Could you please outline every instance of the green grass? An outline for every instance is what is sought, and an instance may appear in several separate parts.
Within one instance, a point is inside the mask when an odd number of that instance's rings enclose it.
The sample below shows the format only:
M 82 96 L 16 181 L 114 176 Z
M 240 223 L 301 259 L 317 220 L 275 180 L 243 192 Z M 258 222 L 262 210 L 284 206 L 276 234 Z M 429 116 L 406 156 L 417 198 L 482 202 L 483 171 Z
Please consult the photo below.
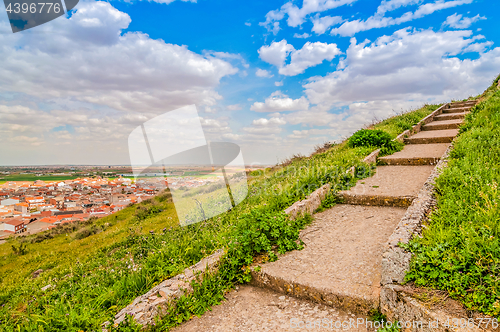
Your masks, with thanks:
M 442 105 L 424 105 L 423 107 L 414 111 L 399 114 L 396 116 L 382 121 L 374 126 L 373 125 L 373 129 L 377 129 L 382 130 L 390 134 L 393 139 L 398 135 L 404 131 L 410 129 L 414 125 L 418 123 L 423 118 L 428 115 L 441 106 Z
M 26 181 L 33 182 L 37 180 L 43 180 L 41 181 L 51 182 L 69 180 L 76 179 L 84 176 L 80 175 L 57 176 L 43 175 L 45 176 L 37 176 L 34 174 L 14 174 L 10 175 L 4 175 L 0 176 L 0 184 L 12 181 Z
M 30 242 L 35 237 L 26 239 L 27 254 L 19 255 L 14 253 L 12 245 L 19 249 L 19 240 L 11 240 L 0 246 L 0 331 L 63 331 L 98 330 L 103 322 L 112 320 L 115 314 L 134 299 L 165 279 L 176 275 L 184 269 L 220 248 L 225 248 L 227 253 L 218 272 L 193 285 L 196 292 L 183 298 L 152 328 L 162 332 L 194 315 L 199 315 L 221 300 L 224 293 L 235 283 L 248 281 L 250 277 L 248 267 L 257 253 L 263 254 L 270 260 L 276 259 L 276 254 L 302 248 L 298 236 L 299 232 L 311 219 L 307 216 L 292 222 L 282 210 L 329 182 L 333 191 L 350 188 L 359 179 L 371 175 L 371 166 L 362 163 L 362 159 L 372 151 L 373 147 L 352 148 L 343 143 L 308 158 L 297 159 L 287 166 L 253 171 L 249 176 L 249 195 L 243 202 L 230 211 L 203 222 L 179 228 L 174 207 L 167 195 L 162 195 L 99 220 L 96 224 L 102 232 L 80 239 L 77 233 L 62 233 L 41 242 Z M 394 117 L 373 127 L 383 127 L 393 135 L 403 131 L 400 117 Z M 414 111 L 420 115 L 404 114 L 405 122 L 414 123 L 432 111 L 427 107 L 423 110 Z M 35 279 L 31 279 L 31 273 L 40 268 L 46 271 Z M 327 208 L 336 203 L 329 198 L 321 208 Z M 132 326 L 122 326 L 119 330 L 137 330 Z M 353 165 L 356 169 L 354 177 L 348 171 Z M 48 285 L 54 286 L 44 292 L 41 288 Z
M 459 300 L 470 310 L 475 310 L 500 318 L 500 212 L 499 208 L 500 192 L 498 187 L 500 178 L 500 92 L 496 87 L 497 80 L 483 95 L 486 99 L 475 107 L 467 117 L 451 154 L 448 166 L 437 180 L 437 210 L 432 213 L 422 238 L 415 238 L 406 248 L 415 254 L 411 262 L 411 269 L 406 278 L 419 286 L 425 286 L 447 291 L 451 297 Z

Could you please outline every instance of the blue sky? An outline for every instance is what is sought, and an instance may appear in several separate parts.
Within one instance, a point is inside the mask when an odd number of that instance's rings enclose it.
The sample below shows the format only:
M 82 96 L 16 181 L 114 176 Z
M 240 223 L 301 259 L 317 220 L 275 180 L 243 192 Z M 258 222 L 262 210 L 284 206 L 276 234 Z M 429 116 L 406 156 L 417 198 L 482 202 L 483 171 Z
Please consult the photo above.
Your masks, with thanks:
M 465 98 L 482 92 L 500 71 L 499 29 L 494 25 L 499 20 L 500 4 L 496 1 L 474 0 L 384 0 L 236 1 L 222 0 L 174 1 L 81 1 L 71 14 L 30 30 L 11 34 L 4 8 L 0 10 L 0 133 L 0 164 L 128 164 L 127 137 L 136 126 L 160 114 L 193 104 L 197 106 L 207 138 L 212 141 L 230 141 L 241 145 L 246 163 L 275 163 L 294 153 L 310 153 L 315 144 L 342 139 L 367 124 L 428 103 Z

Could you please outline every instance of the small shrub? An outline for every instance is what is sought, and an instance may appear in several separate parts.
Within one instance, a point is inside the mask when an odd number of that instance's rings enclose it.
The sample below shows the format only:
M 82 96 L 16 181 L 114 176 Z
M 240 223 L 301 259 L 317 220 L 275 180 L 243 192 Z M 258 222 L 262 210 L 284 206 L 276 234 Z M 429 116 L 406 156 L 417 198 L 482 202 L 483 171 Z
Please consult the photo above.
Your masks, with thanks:
M 98 227 L 94 227 L 88 228 L 87 227 L 78 231 L 75 235 L 75 239 L 80 240 L 95 234 L 96 234 L 101 231 L 100 230 Z
M 20 243 L 19 246 L 12 245 L 12 249 L 14 253 L 14 254 L 19 255 L 25 255 L 28 251 L 25 243 Z
M 48 239 L 52 239 L 54 236 L 51 232 L 43 232 L 38 234 L 30 241 L 33 243 L 39 243 L 43 241 Z
M 162 209 L 161 209 L 159 205 L 153 204 L 152 205 L 148 205 L 140 206 L 136 209 L 135 215 L 138 221 L 139 220 L 144 220 L 149 217 L 158 214 L 164 210 Z
M 362 129 L 353 134 L 349 139 L 348 143 L 350 147 L 366 147 L 370 146 L 377 147 L 381 148 L 387 145 L 391 142 L 391 135 L 381 130 Z
M 172 200 L 172 196 L 169 190 L 168 189 L 159 195 L 155 197 L 156 200 L 161 203 L 166 202 L 171 202 Z

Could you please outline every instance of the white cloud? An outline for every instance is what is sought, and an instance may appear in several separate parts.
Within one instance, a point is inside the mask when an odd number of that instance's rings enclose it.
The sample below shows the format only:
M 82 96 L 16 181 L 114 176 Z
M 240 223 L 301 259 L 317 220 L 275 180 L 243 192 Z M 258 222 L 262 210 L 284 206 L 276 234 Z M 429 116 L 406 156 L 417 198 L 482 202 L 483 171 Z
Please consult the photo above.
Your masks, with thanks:
M 307 33 L 300 34 L 296 33 L 295 33 L 293 37 L 296 38 L 302 39 L 306 39 L 310 37 L 311 35 Z
M 312 136 L 323 135 L 331 136 L 335 134 L 331 129 L 310 129 L 308 130 L 294 130 L 293 129 L 292 134 L 288 135 L 289 138 L 294 139 L 302 139 L 300 140 L 306 139 L 310 139 Z
M 202 126 L 206 134 L 215 133 L 220 135 L 228 133 L 232 132 L 231 131 L 230 127 L 228 126 L 228 122 L 223 119 L 202 118 L 201 121 Z
M 275 66 L 279 68 L 283 67 L 284 63 L 291 52 L 295 50 L 295 49 L 292 45 L 288 44 L 286 40 L 282 40 L 279 42 L 274 42 L 268 46 L 262 46 L 258 51 L 259 55 L 262 60 Z
M 309 107 L 309 103 L 305 97 L 302 97 L 297 99 L 293 99 L 283 94 L 279 91 L 273 93 L 270 97 L 266 99 L 264 103 L 260 102 L 256 102 L 252 105 L 250 109 L 257 112 L 271 112 L 292 111 L 296 111 L 307 110 Z
M 333 28 L 330 33 L 331 35 L 352 36 L 361 31 L 365 31 L 377 28 L 381 28 L 408 22 L 425 16 L 433 13 L 439 10 L 450 8 L 466 4 L 470 4 L 474 0 L 456 0 L 450 1 L 438 0 L 435 2 L 421 5 L 415 12 L 406 12 L 399 18 L 386 17 L 382 15 L 386 9 L 382 9 L 382 12 L 374 15 L 363 21 L 358 19 L 358 20 L 349 21 L 344 23 L 339 28 Z
M 325 60 L 331 61 L 335 56 L 341 53 L 336 44 L 332 44 L 317 42 L 313 43 L 307 42 L 300 50 L 296 50 L 292 45 L 288 44 L 286 40 L 283 40 L 279 42 L 274 42 L 269 46 L 263 46 L 258 50 L 261 59 L 279 68 L 279 73 L 288 76 L 294 76 L 303 73 L 307 68 L 315 66 L 322 63 Z M 291 53 L 291 60 L 289 64 L 285 65 L 286 60 Z
M 2 66 L 0 73 L 0 90 L 23 93 L 38 98 L 67 98 L 106 106 L 119 110 L 128 111 L 133 110 L 141 112 L 148 111 L 163 112 L 181 107 L 188 104 L 214 105 L 221 98 L 215 90 L 223 76 L 235 74 L 238 70 L 222 59 L 202 56 L 188 50 L 186 46 L 168 44 L 161 40 L 153 40 L 146 34 L 136 32 L 120 33 L 130 24 L 130 17 L 125 13 L 119 11 L 106 2 L 81 2 L 76 12 L 69 19 L 61 18 L 44 24 L 44 30 L 51 33 L 42 34 L 28 31 L 22 34 L 0 34 Z M 8 22 L 4 19 L 0 24 L 1 30 L 9 30 Z
M 244 127 L 243 130 L 246 133 L 256 135 L 262 135 L 277 134 L 282 131 L 282 126 L 286 124 L 286 122 L 283 118 L 273 117 L 269 119 L 264 118 L 260 118 L 252 121 L 252 127 Z
M 244 24 L 249 27 L 252 25 L 250 22 L 245 22 Z
M 414 14 L 414 18 L 419 18 L 433 13 L 439 10 L 441 10 L 458 6 L 471 3 L 475 0 L 456 0 L 448 1 L 442 0 L 438 0 L 432 3 L 428 3 L 420 6 Z
M 259 69 L 256 70 L 256 76 L 260 77 L 264 77 L 269 78 L 275 76 L 271 74 L 271 72 L 259 68 Z
M 398 8 L 416 4 L 420 3 L 423 0 L 383 0 L 377 9 L 377 14 L 382 15 L 386 13 L 394 10 Z
M 353 38 L 346 54 L 347 66 L 323 77 L 313 77 L 304 85 L 308 99 L 312 104 L 335 105 L 346 105 L 358 101 L 397 100 L 411 100 L 420 102 L 429 100 L 459 98 L 475 94 L 483 89 L 500 70 L 500 47 L 484 53 L 475 60 L 466 59 L 462 60 L 455 56 L 477 45 L 482 36 L 472 37 L 472 31 L 453 31 L 439 32 L 404 29 L 396 32 L 391 36 L 383 36 L 371 43 L 367 41 L 360 44 Z
M 227 106 L 227 109 L 231 111 L 237 111 L 242 109 L 242 106 L 239 104 L 233 104 L 235 105 L 231 105 Z
M 217 112 L 215 108 L 207 106 L 204 109 L 204 110 L 206 113 L 210 113 L 212 114 Z
M 286 16 L 288 16 L 287 23 L 289 27 L 296 27 L 302 24 L 309 15 L 316 13 L 322 12 L 355 2 L 357 0 L 304 0 L 301 9 L 291 1 L 286 3 L 279 9 L 271 11 L 266 14 L 266 21 L 258 24 L 265 27 L 276 36 L 279 30 L 279 22 Z
M 472 24 L 479 20 L 485 20 L 486 18 L 479 15 L 477 15 L 473 17 L 464 17 L 460 14 L 455 13 L 454 15 L 448 16 L 446 20 L 443 24 L 443 26 L 449 26 L 453 28 L 460 29 L 465 29 L 469 28 Z
M 313 43 L 307 42 L 302 48 L 302 49 L 292 52 L 290 64 L 280 68 L 279 73 L 288 76 L 294 76 L 303 73 L 307 68 L 315 66 L 322 63 L 325 60 L 332 61 L 335 56 L 341 53 L 336 44 L 330 44 L 318 42 Z
M 319 17 L 319 13 L 315 18 L 312 19 L 313 25 L 312 31 L 319 35 L 320 35 L 326 32 L 331 26 L 336 25 L 342 22 L 344 22 L 343 21 L 342 17 L 338 16 L 329 16 Z
M 10 156 L 2 162 L 12 164 L 56 164 L 60 163 L 97 164 L 125 164 L 129 162 L 127 144 L 127 136 L 134 128 L 150 118 L 154 117 L 154 114 L 143 114 L 132 112 L 81 109 L 67 110 L 56 109 L 49 111 L 45 111 L 21 105 L 0 105 L 0 136 L 3 142 L 10 143 L 0 145 L 0 154 Z M 55 150 L 54 146 L 59 146 Z
M 282 125 L 286 124 L 286 121 L 285 120 L 281 118 L 274 117 L 270 119 L 262 118 L 255 120 L 252 121 L 252 125 L 254 125 L 264 127 L 272 125 Z
M 277 81 L 276 83 L 275 81 L 275 86 L 280 87 L 278 86 L 283 86 L 283 81 Z
M 327 112 L 325 107 L 312 107 L 311 109 L 285 114 L 284 117 L 289 124 L 295 125 L 302 124 L 300 125 L 323 126 L 327 126 L 333 123 L 341 121 L 337 115 Z

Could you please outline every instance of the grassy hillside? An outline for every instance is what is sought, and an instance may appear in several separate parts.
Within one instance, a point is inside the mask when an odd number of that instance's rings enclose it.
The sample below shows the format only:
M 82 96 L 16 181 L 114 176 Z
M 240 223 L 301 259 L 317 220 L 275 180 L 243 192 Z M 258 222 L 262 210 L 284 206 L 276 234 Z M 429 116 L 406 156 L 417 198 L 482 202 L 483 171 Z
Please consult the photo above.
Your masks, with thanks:
M 17 240 L 0 245 L 0 330 L 5 331 L 63 331 L 98 330 L 103 322 L 109 320 L 133 299 L 161 281 L 174 275 L 220 248 L 227 248 L 228 254 L 219 273 L 195 287 L 195 294 L 180 301 L 175 309 L 158 324 L 159 329 L 169 328 L 194 314 L 199 314 L 221 299 L 222 294 L 236 282 L 245 282 L 249 276 L 245 266 L 250 264 L 256 253 L 265 253 L 268 259 L 274 259 L 277 252 L 299 249 L 298 232 L 311 218 L 305 218 L 291 222 L 282 211 L 326 183 L 332 184 L 334 191 L 352 186 L 358 179 L 370 175 L 371 167 L 361 162 L 375 147 L 350 148 L 343 143 L 326 148 L 308 158 L 295 158 L 286 162 L 286 166 L 252 172 L 249 176 L 249 196 L 233 210 L 204 222 L 180 228 L 168 193 L 99 220 L 95 225 L 83 225 L 75 233 L 62 229 L 43 240 L 41 236 L 29 238 L 22 244 Z M 397 116 L 372 126 L 384 130 L 394 137 L 439 107 L 433 104 L 419 110 Z M 45 271 L 33 280 L 31 274 L 40 268 Z M 352 166 L 356 167 L 356 177 L 345 172 Z
M 448 291 L 453 298 L 460 300 L 471 310 L 477 310 L 500 318 L 500 211 L 499 207 L 500 191 L 498 187 L 500 179 L 500 92 L 497 87 L 498 77 L 494 83 L 483 95 L 484 101 L 477 105 L 467 117 L 450 157 L 449 166 L 437 180 L 438 202 L 436 211 L 432 214 L 422 238 L 415 239 L 408 248 L 415 253 L 407 280 L 413 281 L 420 286 L 427 286 Z

